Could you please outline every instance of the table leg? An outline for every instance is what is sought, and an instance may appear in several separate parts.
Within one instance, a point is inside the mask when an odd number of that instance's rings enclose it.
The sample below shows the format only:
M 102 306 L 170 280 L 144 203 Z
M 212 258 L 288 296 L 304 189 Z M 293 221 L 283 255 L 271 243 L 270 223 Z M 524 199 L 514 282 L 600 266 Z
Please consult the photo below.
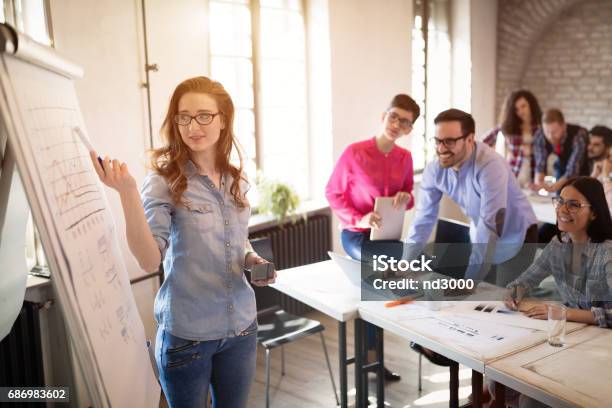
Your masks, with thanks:
M 377 326 L 376 331 L 377 331 L 376 335 L 377 341 L 376 348 L 377 360 L 378 364 L 377 369 L 377 389 L 376 393 L 377 397 L 377 408 L 384 408 L 385 399 L 384 394 L 384 330 Z
M 347 360 L 346 337 L 346 322 L 338 322 L 338 330 L 339 352 L 339 368 L 340 390 L 340 394 L 341 408 L 348 408 L 348 402 L 347 369 Z
M 459 390 L 459 378 L 458 380 L 459 365 L 458 363 L 454 363 L 449 367 L 450 375 L 449 390 L 450 394 L 449 403 L 449 407 L 454 408 L 458 408 L 459 404 L 458 392 Z
M 356 396 L 355 407 L 357 408 L 366 407 L 367 402 L 367 372 L 365 372 L 365 377 L 366 381 L 364 381 L 364 372 L 363 368 L 365 359 L 364 354 L 365 349 L 363 331 L 364 333 L 364 322 L 358 318 L 354 320 L 355 327 L 354 331 L 355 355 L 355 382 Z
M 495 408 L 504 408 L 505 406 L 505 388 L 506 388 L 503 384 L 496 382 L 495 383 Z
M 481 408 L 483 404 L 483 374 L 473 370 L 472 373 L 472 408 Z

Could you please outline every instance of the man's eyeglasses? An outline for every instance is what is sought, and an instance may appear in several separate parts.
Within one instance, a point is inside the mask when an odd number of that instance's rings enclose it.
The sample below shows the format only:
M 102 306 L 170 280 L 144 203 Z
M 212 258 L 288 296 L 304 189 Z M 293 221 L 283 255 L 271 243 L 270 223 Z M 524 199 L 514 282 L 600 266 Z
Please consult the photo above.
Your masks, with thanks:
M 453 138 L 437 139 L 439 138 L 433 137 L 429 139 L 434 143 L 436 147 L 442 144 L 447 148 L 452 149 L 456 144 L 456 142 L 469 136 L 471 134 L 469 133 L 459 137 Z
M 201 113 L 197 115 L 193 116 L 186 114 L 178 114 L 174 116 L 174 120 L 176 124 L 183 126 L 187 126 L 191 123 L 193 119 L 200 125 L 206 125 L 211 124 L 214 118 L 221 113 L 219 112 L 215 113 Z
M 394 123 L 399 121 L 400 127 L 401 127 L 405 129 L 409 129 L 413 127 L 413 123 L 410 119 L 403 118 L 396 113 L 394 112 L 387 112 L 389 120 Z
M 559 209 L 565 205 L 569 213 L 574 213 L 578 212 L 581 208 L 586 207 L 591 207 L 591 204 L 583 204 L 576 200 L 565 200 L 561 197 L 553 197 L 552 199 L 553 205 L 555 209 Z

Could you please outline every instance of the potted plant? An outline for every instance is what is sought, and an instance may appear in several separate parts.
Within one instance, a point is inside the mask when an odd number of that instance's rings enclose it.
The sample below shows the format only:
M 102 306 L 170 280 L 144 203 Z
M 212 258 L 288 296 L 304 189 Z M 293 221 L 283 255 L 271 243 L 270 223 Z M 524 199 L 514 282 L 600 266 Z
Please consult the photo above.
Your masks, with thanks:
M 259 212 L 263 214 L 271 214 L 278 221 L 280 226 L 286 221 L 287 217 L 291 217 L 293 224 L 298 220 L 295 214 L 300 202 L 300 198 L 295 192 L 292 187 L 284 183 L 276 181 L 269 181 L 259 176 L 257 183 L 260 197 L 259 204 Z

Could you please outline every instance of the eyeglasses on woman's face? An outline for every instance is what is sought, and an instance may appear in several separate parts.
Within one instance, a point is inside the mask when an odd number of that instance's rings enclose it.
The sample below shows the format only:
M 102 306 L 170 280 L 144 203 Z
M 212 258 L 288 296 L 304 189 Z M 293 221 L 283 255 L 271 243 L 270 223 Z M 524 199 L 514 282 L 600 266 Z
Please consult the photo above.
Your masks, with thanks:
M 552 200 L 554 208 L 558 210 L 565 205 L 569 213 L 573 214 L 578 212 L 581 208 L 586 207 L 591 207 L 591 205 L 582 203 L 576 200 L 565 200 L 561 197 L 553 197 Z
M 187 114 L 178 114 L 174 116 L 174 122 L 181 126 L 186 126 L 190 125 L 193 119 L 200 125 L 209 125 L 220 112 L 214 113 L 204 112 L 206 113 L 200 113 L 194 116 Z
M 401 116 L 394 112 L 388 110 L 387 115 L 388 118 L 391 123 L 395 123 L 399 122 L 400 127 L 406 130 L 411 129 L 413 126 L 413 122 L 409 119 L 401 117 Z

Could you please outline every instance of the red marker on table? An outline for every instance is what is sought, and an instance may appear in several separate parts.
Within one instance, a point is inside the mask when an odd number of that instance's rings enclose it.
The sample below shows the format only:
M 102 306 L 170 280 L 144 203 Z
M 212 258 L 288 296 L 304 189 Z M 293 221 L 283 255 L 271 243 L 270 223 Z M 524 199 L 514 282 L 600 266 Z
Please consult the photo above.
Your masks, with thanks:
M 397 306 L 405 304 L 413 303 L 415 298 L 411 297 L 404 297 L 399 299 L 385 303 L 385 307 L 388 308 Z

